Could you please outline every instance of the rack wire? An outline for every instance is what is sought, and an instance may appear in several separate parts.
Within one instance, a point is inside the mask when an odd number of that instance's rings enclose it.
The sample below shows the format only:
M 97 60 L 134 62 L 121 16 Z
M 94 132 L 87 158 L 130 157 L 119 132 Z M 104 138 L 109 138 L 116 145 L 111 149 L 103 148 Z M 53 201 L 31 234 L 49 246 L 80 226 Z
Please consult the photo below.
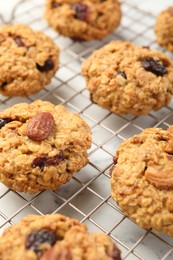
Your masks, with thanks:
M 0 95 L 0 108 L 1 110 L 17 103 L 24 102 L 31 102 L 37 99 L 47 100 L 55 104 L 62 104 L 71 111 L 78 113 L 90 126 L 92 131 L 93 145 L 89 152 L 89 164 L 78 173 L 75 174 L 71 181 L 55 191 L 44 191 L 34 195 L 20 193 L 10 190 L 2 184 L 0 184 L 0 234 L 7 227 L 16 223 L 23 217 L 29 214 L 36 214 L 41 215 L 59 213 L 64 214 L 70 217 L 74 217 L 87 224 L 90 231 L 94 230 L 108 234 L 117 244 L 121 250 L 123 259 L 134 260 L 139 259 L 144 260 L 173 259 L 173 240 L 167 236 L 151 230 L 145 230 L 139 227 L 122 213 L 114 201 L 110 198 L 110 181 L 109 170 L 112 165 L 112 157 L 120 143 L 125 139 L 133 135 L 141 132 L 144 128 L 151 127 L 161 127 L 165 130 L 173 121 L 173 101 L 167 106 L 156 112 L 152 111 L 149 115 L 136 117 L 131 115 L 120 116 L 109 112 L 92 103 L 89 98 L 89 93 L 85 87 L 85 81 L 80 74 L 82 61 L 91 54 L 95 49 L 99 48 L 111 40 L 123 40 L 132 41 L 135 43 L 164 51 L 167 55 L 171 56 L 171 54 L 160 48 L 156 43 L 153 28 L 156 17 L 152 14 L 144 11 L 139 7 L 142 1 L 136 0 L 123 0 L 122 5 L 123 17 L 121 25 L 116 32 L 101 41 L 81 42 L 77 42 L 59 35 L 49 27 L 43 18 L 44 8 L 44 0 L 22 0 L 14 7 L 9 20 L 5 19 L 1 13 L 0 24 L 9 23 L 26 23 L 34 29 L 42 30 L 48 35 L 52 37 L 54 41 L 61 49 L 60 62 L 60 68 L 53 79 L 50 85 L 36 94 L 27 98 L 8 98 Z

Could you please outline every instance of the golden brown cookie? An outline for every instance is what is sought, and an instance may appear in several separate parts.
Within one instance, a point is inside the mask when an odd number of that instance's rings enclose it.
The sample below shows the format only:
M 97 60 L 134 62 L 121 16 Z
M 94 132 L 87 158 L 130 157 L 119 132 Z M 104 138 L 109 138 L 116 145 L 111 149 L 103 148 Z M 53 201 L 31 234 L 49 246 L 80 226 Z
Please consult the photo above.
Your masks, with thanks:
M 157 38 L 158 43 L 162 46 L 166 48 L 170 51 L 173 52 L 173 15 L 173 7 L 170 7 L 165 10 L 163 10 L 157 18 L 155 26 L 155 31 Z
M 96 258 L 100 260 L 121 260 L 120 251 L 107 235 L 96 233 L 88 233 L 86 225 L 79 223 L 76 219 L 71 219 L 62 215 L 57 214 L 53 215 L 48 215 L 42 216 L 30 215 L 24 218 L 17 224 L 5 230 L 0 240 L 0 259 L 3 260 L 38 260 L 36 259 L 45 260 L 95 260 Z
M 12 106 L 12 107 L 0 112 L 0 181 L 10 188 L 16 191 L 34 193 L 46 189 L 54 190 L 71 179 L 73 175 L 73 173 L 78 171 L 88 163 L 86 150 L 90 148 L 91 144 L 91 135 L 89 126 L 77 115 L 70 112 L 64 107 L 60 105 L 55 106 L 49 102 L 38 100 L 30 104 L 22 103 Z
M 161 233 L 164 233 L 170 236 L 173 236 L 173 126 L 165 130 L 158 128 L 152 128 L 146 129 L 141 133 L 132 137 L 121 144 L 116 153 L 115 165 L 112 170 L 111 175 L 112 198 L 117 202 L 120 207 L 125 213 L 128 216 L 140 226 L 144 228 L 152 228 Z
M 101 39 L 114 31 L 118 26 L 120 24 L 121 16 L 120 4 L 118 0 L 108 0 L 104 1 L 100 0 L 47 0 L 45 17 L 47 20 L 50 26 L 52 26 L 56 31 L 65 36 L 68 36 L 77 40 L 84 40 Z M 114 13 L 112 16 L 112 12 Z
M 157 110 L 169 103 L 173 93 L 173 65 L 170 59 L 160 52 L 141 47 L 129 42 L 113 41 L 96 51 L 88 58 L 84 62 L 82 68 L 83 75 L 86 77 L 87 84 L 87 88 L 90 92 L 92 101 L 114 113 L 121 114 L 125 114 L 130 113 L 136 115 L 148 114 L 152 110 Z
M 57 70 L 59 62 L 58 60 L 59 56 L 59 49 L 53 42 L 50 37 L 46 36 L 43 32 L 35 31 L 25 25 L 19 24 L 14 25 L 7 25 L 1 28 L 0 29 L 0 93 L 6 96 L 28 96 L 33 94 L 39 91 L 46 85 L 50 83 L 51 79 Z

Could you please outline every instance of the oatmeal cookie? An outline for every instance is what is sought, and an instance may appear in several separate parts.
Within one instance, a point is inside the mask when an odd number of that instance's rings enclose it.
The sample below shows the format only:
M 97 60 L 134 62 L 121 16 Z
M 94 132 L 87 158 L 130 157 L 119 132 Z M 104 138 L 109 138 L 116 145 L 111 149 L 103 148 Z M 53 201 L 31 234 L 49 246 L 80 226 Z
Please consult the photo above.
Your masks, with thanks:
M 120 4 L 118 0 L 108 0 L 104 1 L 98 0 L 47 0 L 45 16 L 50 26 L 52 26 L 56 31 L 65 36 L 68 36 L 77 40 L 84 40 L 86 41 L 94 39 L 101 39 L 114 31 L 120 24 L 121 16 Z
M 117 157 L 115 161 L 115 165 L 112 169 L 111 174 L 111 179 L 112 197 L 126 214 L 140 226 L 144 228 L 152 228 L 161 233 L 164 233 L 170 236 L 173 236 L 173 126 L 172 126 L 166 130 L 163 130 L 159 128 L 149 128 L 125 141 L 120 145 L 116 153 Z
M 158 43 L 162 46 L 169 50 L 169 51 L 173 52 L 173 15 L 173 6 L 168 8 L 167 9 L 162 11 L 158 17 L 156 21 L 155 27 L 155 31 L 157 38 Z
M 91 136 L 89 126 L 77 115 L 70 112 L 64 107 L 60 105 L 55 106 L 49 102 L 38 100 L 30 104 L 26 103 L 20 103 L 0 112 L 0 181 L 10 188 L 16 191 L 34 193 L 46 189 L 56 189 L 62 184 L 70 180 L 73 175 L 73 173 L 78 171 L 88 163 L 86 150 L 91 147 Z
M 173 93 L 173 67 L 172 63 L 163 53 L 138 46 L 129 42 L 113 41 L 96 51 L 88 58 L 84 62 L 82 68 L 83 75 L 86 77 L 87 87 L 91 94 L 91 100 L 97 104 L 117 114 L 125 114 L 130 113 L 136 115 L 148 114 L 152 110 L 157 110 L 164 106 L 166 106 L 169 102 Z
M 14 25 L 7 25 L 1 28 L 0 29 L 0 93 L 6 96 L 28 96 L 33 94 L 39 91 L 46 85 L 50 83 L 52 77 L 57 70 L 58 66 L 59 49 L 53 42 L 50 37 L 46 36 L 43 32 L 35 31 L 25 25 L 19 24 Z
M 88 233 L 86 225 L 82 224 L 78 221 L 59 214 L 47 215 L 44 216 L 30 215 L 24 218 L 17 224 L 6 229 L 0 239 L 0 260 L 16 260 L 20 259 L 31 260 L 49 260 L 53 259 L 64 260 L 95 260 L 96 258 L 100 260 L 121 260 L 120 251 L 107 235 L 96 233 Z

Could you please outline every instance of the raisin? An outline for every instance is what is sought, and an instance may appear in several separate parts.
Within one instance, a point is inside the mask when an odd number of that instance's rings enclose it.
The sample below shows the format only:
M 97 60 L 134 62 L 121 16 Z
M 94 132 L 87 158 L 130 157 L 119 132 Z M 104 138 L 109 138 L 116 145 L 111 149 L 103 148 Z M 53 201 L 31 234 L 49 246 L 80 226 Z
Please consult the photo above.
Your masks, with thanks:
M 93 99 L 93 95 L 94 94 L 90 93 L 90 99 L 92 103 L 96 104 L 96 103 Z
M 43 66 L 42 66 L 37 63 L 36 64 L 37 69 L 42 72 L 46 72 L 52 70 L 54 68 L 54 64 L 52 60 L 50 58 L 46 60 Z
M 19 37 L 15 37 L 14 40 L 18 47 L 24 47 L 25 45 L 21 38 Z
M 62 151 L 60 151 L 60 153 L 51 158 L 48 158 L 47 163 L 46 161 L 46 166 L 57 165 L 63 161 L 65 159 Z
M 114 156 L 113 158 L 113 162 L 115 166 L 116 165 L 118 160 L 118 157 Z
M 156 60 L 152 58 L 147 58 L 141 61 L 142 68 L 143 67 L 146 71 L 149 71 L 153 73 L 158 76 L 162 76 L 167 73 L 166 67 L 162 64 L 161 64 L 159 60 Z
M 51 4 L 52 9 L 53 8 L 56 8 L 60 6 L 60 4 L 55 1 L 54 0 Z
M 57 260 L 72 260 L 72 255 L 69 247 L 65 246 L 59 248 L 53 247 L 44 253 L 44 254 L 40 260 L 54 260 L 52 259 Z
M 118 72 L 117 72 L 116 76 L 120 75 L 121 76 L 126 79 L 127 79 L 127 77 L 125 73 L 126 72 L 120 71 Z
M 150 46 L 144 45 L 146 46 L 142 46 L 142 48 L 150 50 Z
M 83 21 L 87 21 L 88 20 L 89 12 L 89 8 L 86 4 L 78 3 L 76 5 L 75 3 L 72 7 L 72 8 L 75 12 L 75 16 L 74 16 L 75 18 Z
M 40 245 L 44 243 L 48 243 L 49 245 L 53 246 L 57 240 L 58 239 L 56 235 L 53 231 L 46 229 L 42 229 L 40 230 L 35 230 L 26 237 L 25 246 L 26 250 L 27 249 L 33 250 L 36 254 L 40 255 L 45 252 L 44 251 L 43 249 L 40 249 Z
M 12 121 L 10 119 L 6 119 L 0 118 L 0 129 L 10 122 Z
M 74 37 L 72 37 L 70 38 L 74 41 L 82 42 L 84 40 L 80 37 L 76 37 L 78 36 Z
M 48 159 L 48 157 L 47 156 L 43 156 L 41 157 L 35 158 L 32 163 L 32 167 L 34 168 L 39 167 L 41 171 L 43 171 L 45 166 Z
M 117 248 L 118 247 L 114 245 L 113 251 L 111 255 L 111 258 L 114 260 L 121 260 L 121 251 Z
M 39 167 L 41 171 L 43 171 L 45 166 L 57 165 L 63 161 L 65 159 L 62 151 L 60 151 L 59 154 L 58 154 L 53 157 L 44 156 L 36 158 L 33 160 L 32 165 L 33 168 Z
M 0 87 L 2 89 L 3 89 L 9 84 L 7 82 L 3 82 Z

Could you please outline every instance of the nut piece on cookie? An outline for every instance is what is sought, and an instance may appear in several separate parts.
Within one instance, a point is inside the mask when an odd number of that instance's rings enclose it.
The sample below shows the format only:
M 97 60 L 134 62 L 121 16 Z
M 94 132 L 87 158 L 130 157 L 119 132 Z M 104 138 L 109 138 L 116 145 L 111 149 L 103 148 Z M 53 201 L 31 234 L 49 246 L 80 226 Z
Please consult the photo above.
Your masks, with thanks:
M 59 33 L 65 36 L 68 36 L 76 40 L 82 40 L 86 41 L 94 39 L 101 39 L 111 33 L 119 26 L 121 18 L 121 13 L 120 4 L 118 0 L 108 0 L 104 1 L 98 0 L 72 0 L 74 1 L 66 0 L 47 0 L 45 16 L 50 26 L 51 26 Z
M 50 37 L 39 31 L 35 31 L 30 28 L 26 25 L 18 24 L 13 25 L 6 25 L 0 28 L 0 94 L 3 94 L 5 96 L 19 96 L 23 97 L 31 95 L 39 91 L 43 88 L 50 83 L 51 79 L 57 70 L 59 63 L 59 49 L 54 43 Z
M 173 237 L 173 126 L 172 126 L 166 130 L 162 130 L 161 128 L 149 128 L 144 130 L 143 132 L 128 139 L 121 144 L 116 152 L 117 160 L 114 166 L 111 170 L 111 181 L 112 197 L 129 218 L 130 218 L 143 228 L 152 228 L 160 233 L 164 233 L 172 237 Z
M 96 51 L 88 58 L 84 62 L 82 66 L 82 72 L 86 79 L 87 84 L 87 88 L 90 92 L 92 101 L 100 106 L 109 110 L 114 113 L 121 114 L 127 114 L 142 115 L 147 114 L 152 110 L 157 110 L 169 103 L 173 93 L 173 65 L 170 59 L 162 53 L 160 52 L 141 47 L 129 42 L 113 41 Z
M 73 173 L 78 171 L 88 163 L 87 152 L 91 145 L 91 135 L 89 126 L 77 115 L 70 112 L 64 107 L 60 105 L 55 106 L 49 102 L 38 100 L 30 104 L 26 103 L 20 103 L 0 112 L 0 181 L 10 188 L 16 191 L 34 193 L 46 189 L 54 190 L 71 179 L 73 175 Z
M 158 44 L 159 44 L 167 49 L 172 52 L 173 52 L 173 15 L 173 6 L 168 8 L 167 9 L 162 11 L 157 18 L 155 26 L 155 32 L 157 39 Z
M 86 259 L 93 260 L 97 259 L 102 260 L 121 260 L 121 252 L 107 235 L 94 232 L 95 233 L 89 233 L 85 224 L 81 224 L 78 220 L 69 218 L 59 214 L 52 215 L 39 216 L 35 215 L 30 215 L 24 218 L 17 224 L 6 229 L 0 238 L 0 260 L 6 260 L 8 255 L 8 260 L 27 259 L 34 260 L 38 259 L 43 260 L 71 260 L 76 259 L 81 260 Z

